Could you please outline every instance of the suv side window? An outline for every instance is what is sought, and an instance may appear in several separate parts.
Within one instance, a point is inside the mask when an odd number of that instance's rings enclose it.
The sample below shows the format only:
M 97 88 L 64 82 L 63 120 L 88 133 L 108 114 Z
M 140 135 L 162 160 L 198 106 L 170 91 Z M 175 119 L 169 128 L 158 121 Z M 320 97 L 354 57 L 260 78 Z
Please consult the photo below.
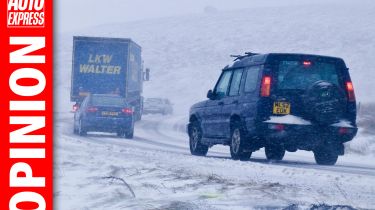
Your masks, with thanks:
M 247 69 L 247 73 L 245 83 L 244 91 L 247 92 L 251 92 L 255 91 L 258 83 L 258 79 L 259 73 L 261 69 L 261 66 L 252 66 Z
M 232 71 L 224 71 L 218 82 L 215 90 L 215 94 L 216 94 L 218 98 L 221 98 L 225 96 L 227 92 L 230 80 L 232 73 Z
M 234 71 L 233 74 L 232 78 L 229 92 L 229 96 L 235 96 L 239 94 L 239 91 L 242 77 L 243 71 L 243 69 L 238 69 Z

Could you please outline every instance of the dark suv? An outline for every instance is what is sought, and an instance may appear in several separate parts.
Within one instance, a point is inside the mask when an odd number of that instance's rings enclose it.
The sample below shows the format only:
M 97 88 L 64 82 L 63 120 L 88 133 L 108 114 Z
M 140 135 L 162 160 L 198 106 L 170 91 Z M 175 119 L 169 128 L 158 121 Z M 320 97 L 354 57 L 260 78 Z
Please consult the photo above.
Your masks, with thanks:
M 356 119 L 356 104 L 353 86 L 346 66 L 343 60 L 339 58 L 315 55 L 274 53 L 266 54 L 256 54 L 248 53 L 237 58 L 233 65 L 225 67 L 214 89 L 207 92 L 208 100 L 193 105 L 190 110 L 189 123 L 187 128 L 190 139 L 190 154 L 202 156 L 207 154 L 209 147 L 218 144 L 229 145 L 232 159 L 248 160 L 253 152 L 265 146 L 266 159 L 273 160 L 282 160 L 285 151 L 294 152 L 299 149 L 313 151 L 316 162 L 323 165 L 335 165 L 339 155 L 344 155 L 344 143 L 353 139 L 357 132 Z

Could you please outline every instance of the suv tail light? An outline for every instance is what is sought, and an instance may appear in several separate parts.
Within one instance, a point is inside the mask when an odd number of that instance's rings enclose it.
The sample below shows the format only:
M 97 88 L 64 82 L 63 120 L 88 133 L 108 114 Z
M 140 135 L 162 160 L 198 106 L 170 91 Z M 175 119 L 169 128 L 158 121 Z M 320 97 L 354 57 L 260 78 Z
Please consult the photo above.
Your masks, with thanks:
M 344 127 L 341 127 L 339 130 L 339 134 L 342 135 L 349 133 L 348 132 L 348 128 Z
M 306 67 L 307 67 L 311 66 L 312 62 L 310 61 L 303 61 L 303 65 Z
M 88 107 L 86 110 L 86 112 L 97 112 L 98 110 L 98 108 L 96 107 Z
M 132 114 L 133 112 L 134 111 L 130 108 L 123 108 L 122 111 L 123 113 L 128 114 Z
M 352 83 L 353 82 L 349 81 L 347 82 L 346 83 L 346 89 L 347 91 L 348 99 L 350 102 L 354 102 L 355 100 L 354 88 Z
M 74 104 L 73 107 L 73 112 L 76 112 L 79 108 L 79 104 Z
M 285 125 L 281 124 L 269 124 L 268 127 L 270 129 L 278 131 L 283 131 L 285 129 Z
M 261 89 L 261 96 L 264 97 L 268 97 L 270 96 L 271 86 L 271 77 L 269 76 L 264 76 L 262 80 Z

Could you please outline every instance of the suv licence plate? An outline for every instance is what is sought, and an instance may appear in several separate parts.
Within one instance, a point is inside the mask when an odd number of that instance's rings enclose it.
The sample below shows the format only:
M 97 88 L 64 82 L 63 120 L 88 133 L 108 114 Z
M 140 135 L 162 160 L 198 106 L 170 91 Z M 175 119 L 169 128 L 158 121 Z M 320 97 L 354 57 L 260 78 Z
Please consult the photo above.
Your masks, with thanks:
M 285 115 L 290 114 L 290 103 L 288 102 L 274 102 L 273 107 L 273 114 L 280 114 Z
M 118 116 L 119 113 L 117 112 L 103 111 L 102 114 L 102 116 Z

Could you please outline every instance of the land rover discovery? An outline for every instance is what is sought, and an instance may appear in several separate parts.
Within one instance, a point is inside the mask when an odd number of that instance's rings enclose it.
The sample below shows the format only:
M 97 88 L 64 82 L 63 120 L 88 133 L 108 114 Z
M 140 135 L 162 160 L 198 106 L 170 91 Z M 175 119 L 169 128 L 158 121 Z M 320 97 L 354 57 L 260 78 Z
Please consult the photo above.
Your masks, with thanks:
M 353 85 L 345 62 L 340 58 L 316 55 L 276 53 L 260 54 L 247 53 L 243 56 L 238 56 L 233 64 L 224 68 L 213 90 L 209 90 L 207 95 L 208 100 L 197 103 L 190 108 L 188 130 L 190 149 L 192 155 L 205 156 L 211 146 L 218 144 L 229 145 L 232 159 L 248 160 L 253 152 L 264 147 L 267 160 L 282 160 L 286 151 L 293 152 L 300 150 L 312 151 L 317 164 L 328 165 L 335 165 L 339 155 L 344 155 L 344 143 L 353 139 L 357 132 L 356 117 L 356 103 Z

